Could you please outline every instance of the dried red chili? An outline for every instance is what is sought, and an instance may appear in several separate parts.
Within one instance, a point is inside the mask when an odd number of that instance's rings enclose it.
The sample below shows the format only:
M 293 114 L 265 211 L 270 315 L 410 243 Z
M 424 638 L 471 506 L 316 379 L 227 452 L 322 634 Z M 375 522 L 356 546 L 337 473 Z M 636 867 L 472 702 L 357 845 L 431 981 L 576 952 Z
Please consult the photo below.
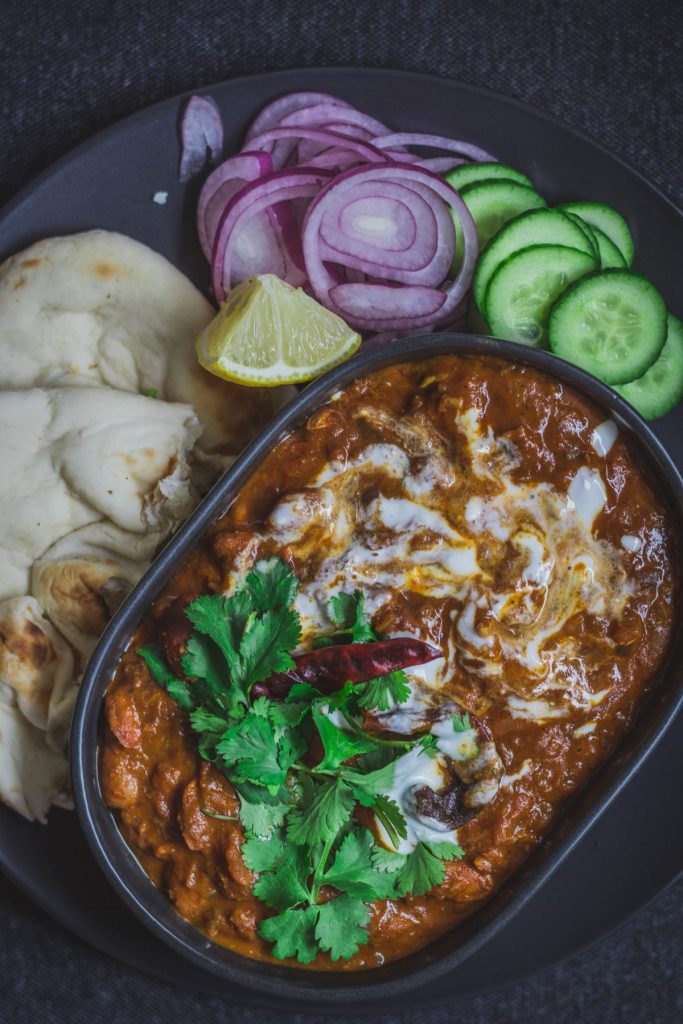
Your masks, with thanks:
M 253 685 L 251 691 L 252 700 L 264 695 L 272 699 L 284 698 L 294 683 L 307 682 L 326 694 L 340 688 L 345 682 L 360 683 L 403 669 L 432 661 L 442 656 L 441 651 L 429 644 L 416 639 L 399 637 L 375 642 L 334 645 L 294 657 L 295 667 L 284 673 L 279 673 Z

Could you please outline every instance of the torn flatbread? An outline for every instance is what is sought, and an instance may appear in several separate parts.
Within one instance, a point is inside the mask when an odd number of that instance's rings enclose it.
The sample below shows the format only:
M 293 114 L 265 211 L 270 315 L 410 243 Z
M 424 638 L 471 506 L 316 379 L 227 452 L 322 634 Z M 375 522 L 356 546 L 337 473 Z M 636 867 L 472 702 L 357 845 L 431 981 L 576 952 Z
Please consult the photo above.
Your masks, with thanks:
M 92 653 L 100 636 L 113 614 L 143 573 L 149 562 L 145 562 L 132 570 L 114 558 L 99 559 L 92 556 L 77 555 L 73 557 L 53 558 L 49 556 L 34 563 L 30 588 L 46 615 L 77 652 L 83 667 Z
M 0 434 L 3 438 L 0 467 L 0 599 L 28 593 L 31 565 L 56 541 L 81 527 L 104 520 L 137 535 L 152 530 L 162 533 L 187 516 L 194 503 L 186 459 L 200 432 L 200 425 L 190 406 L 173 404 L 107 388 L 82 387 L 0 392 Z
M 22 714 L 38 729 L 48 730 L 55 717 L 59 717 L 59 709 L 69 688 L 73 685 L 74 671 L 74 659 L 70 646 L 45 617 L 37 600 L 32 597 L 19 597 L 0 602 L 0 679 L 3 685 L 0 691 L 0 701 L 17 705 Z
M 46 743 L 45 734 L 26 719 L 16 705 L 8 704 L 0 700 L 0 796 L 7 805 L 29 820 L 37 820 L 45 824 L 48 809 L 65 791 L 68 773 L 67 760 L 63 753 L 59 753 Z
M 204 427 L 200 447 L 204 453 L 236 455 L 294 392 L 292 388 L 246 388 L 217 379 L 198 366 L 193 342 L 216 312 L 193 284 L 164 257 L 129 237 L 113 232 L 98 230 L 40 241 L 5 262 L 0 269 L 0 389 L 100 385 L 140 394 L 155 393 L 160 399 L 193 405 Z
M 0 451 L 0 599 L 0 674 L 0 701 L 4 726 L 0 739 L 0 799 L 28 817 L 44 821 L 51 801 L 63 802 L 67 774 L 66 748 L 70 723 L 82 671 L 106 623 L 120 601 L 148 567 L 160 543 L 187 515 L 196 501 L 187 460 L 201 428 L 192 408 L 100 386 L 0 392 L 0 429 L 5 443 Z
M 116 607 L 145 572 L 162 542 L 189 514 L 199 495 L 293 393 L 293 388 L 245 388 L 218 380 L 198 366 L 193 341 L 215 313 L 210 304 L 172 264 L 146 246 L 114 232 L 92 231 L 37 243 L 0 266 L 0 576 L 0 798 L 26 817 L 44 821 L 51 802 L 66 805 L 66 745 L 80 677 L 101 633 Z

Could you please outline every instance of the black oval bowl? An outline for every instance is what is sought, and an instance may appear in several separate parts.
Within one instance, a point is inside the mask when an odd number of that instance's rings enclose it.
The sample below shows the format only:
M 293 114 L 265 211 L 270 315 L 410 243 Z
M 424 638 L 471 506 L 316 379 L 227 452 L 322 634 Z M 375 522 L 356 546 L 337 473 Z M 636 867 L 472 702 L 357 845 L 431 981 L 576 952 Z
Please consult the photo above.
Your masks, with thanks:
M 168 900 L 152 885 L 120 833 L 114 816 L 104 803 L 98 778 L 98 749 L 103 698 L 110 679 L 140 620 L 213 521 L 221 516 L 268 453 L 335 392 L 357 378 L 396 363 L 450 353 L 492 355 L 539 370 L 572 387 L 611 416 L 629 438 L 678 520 L 683 521 L 683 479 L 660 443 L 639 415 L 611 389 L 576 367 L 548 353 L 489 338 L 454 334 L 400 340 L 377 351 L 360 354 L 307 386 L 242 453 L 165 548 L 109 624 L 87 666 L 77 702 L 71 734 L 71 774 L 76 807 L 86 838 L 101 868 L 124 902 L 154 934 L 194 963 L 227 980 L 267 994 L 323 1001 L 374 1000 L 419 987 L 464 961 L 517 913 L 564 859 L 649 754 L 683 703 L 683 639 L 680 625 L 667 662 L 628 735 L 586 788 L 568 804 L 554 828 L 518 871 L 488 902 L 458 927 L 412 955 L 376 969 L 365 971 L 311 971 L 251 960 L 213 943 L 177 914 Z

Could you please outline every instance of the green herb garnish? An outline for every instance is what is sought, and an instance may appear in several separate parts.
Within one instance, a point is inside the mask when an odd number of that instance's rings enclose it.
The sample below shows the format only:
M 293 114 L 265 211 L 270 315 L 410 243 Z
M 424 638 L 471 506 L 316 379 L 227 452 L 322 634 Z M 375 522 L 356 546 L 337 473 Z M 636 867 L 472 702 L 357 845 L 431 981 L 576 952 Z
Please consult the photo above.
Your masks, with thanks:
M 274 912 L 259 925 L 259 934 L 271 944 L 274 957 L 310 962 L 322 950 L 334 960 L 351 958 L 366 940 L 370 901 L 426 891 L 444 879 L 444 860 L 464 855 L 455 843 L 419 844 L 408 856 L 385 849 L 354 814 L 358 805 L 372 810 L 396 849 L 407 835 L 407 822 L 401 809 L 389 796 L 396 760 L 417 744 L 435 756 L 435 737 L 400 740 L 375 736 L 363 728 L 363 713 L 372 710 L 385 711 L 408 700 L 411 688 L 402 670 L 356 685 L 347 684 L 330 696 L 308 683 L 294 683 L 282 699 L 251 695 L 254 685 L 295 667 L 290 652 L 299 642 L 302 626 L 293 605 L 299 582 L 283 560 L 259 561 L 233 596 L 209 595 L 194 600 L 185 610 L 193 629 L 181 661 L 189 681 L 178 678 L 169 668 L 158 645 L 151 644 L 139 651 L 154 678 L 189 716 L 201 757 L 213 762 L 233 784 L 240 801 L 239 817 L 247 838 L 242 848 L 245 864 L 258 875 L 253 893 Z M 364 610 L 363 594 L 359 591 L 333 596 L 326 611 L 334 628 L 319 637 L 314 646 L 378 641 Z M 312 740 L 322 753 L 316 761 L 310 754 Z M 232 817 L 204 810 L 209 817 L 230 821 Z M 465 715 L 454 727 L 470 728 Z

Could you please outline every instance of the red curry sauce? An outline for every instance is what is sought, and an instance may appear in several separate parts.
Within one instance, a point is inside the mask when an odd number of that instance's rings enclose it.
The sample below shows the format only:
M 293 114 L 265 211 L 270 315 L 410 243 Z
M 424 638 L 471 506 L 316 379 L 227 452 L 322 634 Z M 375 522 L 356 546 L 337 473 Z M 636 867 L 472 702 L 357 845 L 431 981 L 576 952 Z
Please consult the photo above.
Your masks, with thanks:
M 466 858 L 447 863 L 445 882 L 426 895 L 374 903 L 368 943 L 351 960 L 334 963 L 322 954 L 311 967 L 340 970 L 370 968 L 413 952 L 472 913 L 514 871 L 547 832 L 567 798 L 578 790 L 627 729 L 645 691 L 657 678 L 671 640 L 677 589 L 672 521 L 625 439 L 618 435 L 604 455 L 594 437 L 605 416 L 570 389 L 534 371 L 489 358 L 444 356 L 424 363 L 401 364 L 355 382 L 287 438 L 268 457 L 176 575 L 137 632 L 108 691 L 100 770 L 104 796 L 145 871 L 183 916 L 214 941 L 253 958 L 269 959 L 269 947 L 256 933 L 258 921 L 271 912 L 250 893 L 254 878 L 241 858 L 242 825 L 208 818 L 200 809 L 237 816 L 238 798 L 222 772 L 198 757 L 187 717 L 154 681 L 134 649 L 157 636 L 162 615 L 178 596 L 223 591 L 258 557 L 276 554 L 290 561 L 303 583 L 314 584 L 329 554 L 324 522 L 311 513 L 305 535 L 293 543 L 273 528 L 272 510 L 294 493 L 315 510 L 316 477 L 330 468 L 359 465 L 364 453 L 402 449 L 407 461 L 397 473 L 370 461 L 354 484 L 353 507 L 358 511 L 381 499 L 397 499 L 403 512 L 408 480 L 422 503 L 432 504 L 475 552 L 483 589 L 464 621 L 471 592 L 430 580 L 424 557 L 408 583 L 384 590 L 370 606 L 377 631 L 412 634 L 442 648 L 446 660 L 441 687 L 486 723 L 504 763 L 506 775 L 495 799 L 457 833 Z M 580 466 L 600 476 L 604 500 L 582 538 L 575 528 L 544 562 L 546 538 L 535 509 L 555 494 L 543 513 L 547 529 L 556 529 L 553 509 L 562 508 Z M 431 535 L 429 524 L 411 536 L 412 551 L 446 543 Z M 555 599 L 560 625 L 537 643 L 539 626 Z M 505 537 L 508 511 L 501 496 L 501 473 L 514 506 L 514 535 Z M 572 536 L 592 550 L 561 563 Z M 568 595 L 564 580 L 577 571 L 578 586 Z M 511 595 L 503 606 L 491 593 Z M 488 515 L 499 501 L 498 520 Z

